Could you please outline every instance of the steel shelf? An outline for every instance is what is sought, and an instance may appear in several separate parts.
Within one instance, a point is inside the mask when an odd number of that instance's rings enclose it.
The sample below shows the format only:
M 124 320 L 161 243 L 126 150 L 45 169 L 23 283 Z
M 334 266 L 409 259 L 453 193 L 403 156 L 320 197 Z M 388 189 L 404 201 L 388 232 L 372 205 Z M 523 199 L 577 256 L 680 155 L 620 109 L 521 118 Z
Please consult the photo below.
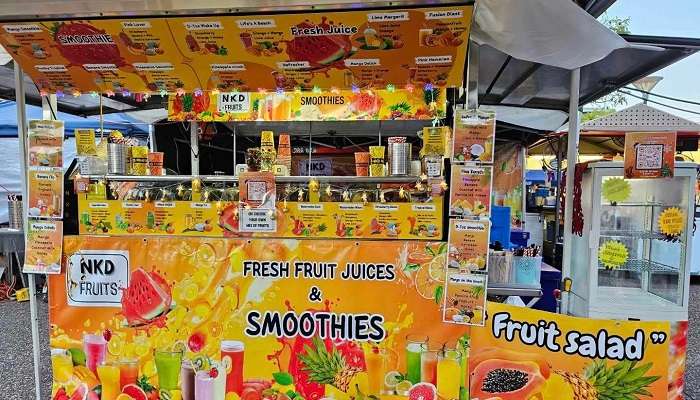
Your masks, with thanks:
M 600 230 L 600 236 L 607 237 L 621 237 L 641 239 L 647 239 L 662 240 L 666 238 L 666 236 L 658 232 L 651 231 L 637 230 Z
M 598 265 L 599 270 L 625 271 L 640 272 L 656 272 L 679 273 L 679 269 L 663 264 L 654 262 L 649 260 L 635 259 L 629 259 L 625 264 L 620 267 L 612 269 L 606 268 L 603 264 L 599 262 Z
M 527 285 L 503 283 L 489 283 L 487 291 L 488 295 L 497 296 L 514 296 L 537 297 L 542 297 L 542 290 L 540 285 Z
M 368 184 L 414 183 L 421 179 L 417 176 L 396 176 L 376 177 L 354 176 L 275 176 L 276 183 L 303 183 L 307 182 L 311 179 L 315 179 L 320 183 L 345 183 Z M 111 175 L 82 175 L 80 176 L 92 180 L 99 180 L 103 179 L 109 181 L 132 182 L 184 182 L 199 178 L 201 182 L 238 182 L 239 177 L 230 175 L 176 175 L 154 176 L 118 175 Z

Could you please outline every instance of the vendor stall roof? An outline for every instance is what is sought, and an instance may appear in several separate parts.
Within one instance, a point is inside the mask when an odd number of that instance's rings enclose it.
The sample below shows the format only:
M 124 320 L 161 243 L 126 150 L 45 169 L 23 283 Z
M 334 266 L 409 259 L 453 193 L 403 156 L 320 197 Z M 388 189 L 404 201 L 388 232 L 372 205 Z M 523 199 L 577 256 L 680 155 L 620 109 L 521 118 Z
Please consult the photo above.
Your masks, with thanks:
M 533 108 L 568 110 L 570 72 L 565 69 L 519 60 L 486 45 L 481 45 L 480 50 L 479 83 L 479 103 L 487 105 L 504 105 Z M 621 35 L 632 46 L 615 50 L 606 57 L 594 63 L 581 68 L 580 104 L 587 104 L 617 89 L 700 51 L 700 39 L 629 35 Z

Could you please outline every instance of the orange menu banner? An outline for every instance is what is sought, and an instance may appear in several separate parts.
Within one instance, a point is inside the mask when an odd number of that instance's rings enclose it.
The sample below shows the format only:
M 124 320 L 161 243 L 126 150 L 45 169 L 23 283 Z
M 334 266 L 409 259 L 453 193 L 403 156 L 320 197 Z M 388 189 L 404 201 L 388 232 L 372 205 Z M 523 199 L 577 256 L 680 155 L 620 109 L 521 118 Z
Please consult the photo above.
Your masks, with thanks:
M 461 86 L 473 7 L 464 6 L 310 13 L 300 14 L 155 18 L 109 19 L 4 23 L 0 29 L 0 43 L 31 77 L 40 89 L 45 91 L 152 92 L 203 89 L 252 91 L 259 88 L 288 90 L 320 88 L 383 87 L 387 85 L 431 84 L 437 87 Z

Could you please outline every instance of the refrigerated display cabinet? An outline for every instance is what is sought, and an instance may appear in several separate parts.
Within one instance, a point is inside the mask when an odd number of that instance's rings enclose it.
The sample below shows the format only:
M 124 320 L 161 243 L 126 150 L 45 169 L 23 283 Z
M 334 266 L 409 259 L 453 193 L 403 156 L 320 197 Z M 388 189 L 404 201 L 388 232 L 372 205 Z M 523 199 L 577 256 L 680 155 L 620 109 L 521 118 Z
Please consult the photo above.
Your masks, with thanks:
M 603 196 L 602 188 L 605 181 L 612 178 L 623 178 L 623 166 L 621 162 L 597 162 L 589 165 L 582 179 L 581 205 L 584 222 L 583 236 L 573 235 L 571 272 L 572 286 L 569 301 L 569 313 L 579 316 L 598 318 L 652 320 L 687 320 L 692 236 L 695 197 L 696 163 L 676 163 L 673 177 L 653 179 L 628 179 L 631 194 L 623 201 L 612 203 Z M 599 247 L 607 241 L 618 241 L 627 248 L 628 256 L 626 262 L 611 269 L 599 261 Z M 672 207 L 680 208 L 684 217 L 684 226 L 680 235 L 668 236 L 661 233 L 658 222 L 659 216 L 663 211 Z

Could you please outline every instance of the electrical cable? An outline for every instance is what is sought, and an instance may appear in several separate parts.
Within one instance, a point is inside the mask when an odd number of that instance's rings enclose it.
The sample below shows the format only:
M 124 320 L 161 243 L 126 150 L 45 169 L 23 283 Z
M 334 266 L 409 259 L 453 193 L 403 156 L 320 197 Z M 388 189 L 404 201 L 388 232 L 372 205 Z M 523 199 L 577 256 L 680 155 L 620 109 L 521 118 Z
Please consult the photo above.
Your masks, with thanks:
M 677 98 L 669 96 L 663 95 L 658 94 L 643 90 L 626 86 L 628 87 L 624 87 L 624 89 L 629 90 L 631 90 L 658 97 L 678 102 L 686 103 L 694 105 L 699 105 L 700 107 L 700 102 L 696 102 L 694 101 Z
M 635 98 L 647 101 L 651 103 L 663 106 L 672 109 L 689 113 L 693 114 L 700 115 L 700 112 L 685 109 L 673 106 L 663 103 L 652 100 L 646 99 L 640 96 L 621 90 L 619 90 L 619 92 Z

